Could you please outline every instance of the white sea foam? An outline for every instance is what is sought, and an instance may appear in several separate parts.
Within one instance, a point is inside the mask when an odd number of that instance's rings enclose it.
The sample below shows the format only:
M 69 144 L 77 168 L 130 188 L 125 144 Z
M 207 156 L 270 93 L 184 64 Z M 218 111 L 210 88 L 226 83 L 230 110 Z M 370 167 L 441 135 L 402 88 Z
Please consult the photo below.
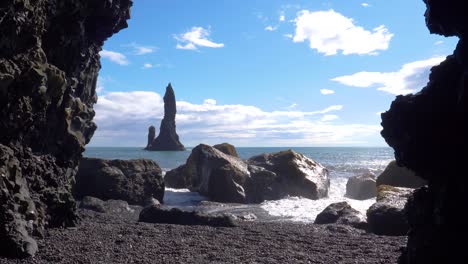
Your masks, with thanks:
M 318 200 L 314 200 L 298 197 L 289 197 L 284 199 L 273 201 L 262 202 L 261 207 L 271 215 L 285 218 L 291 221 L 313 223 L 317 215 L 325 209 L 329 205 L 333 203 L 345 201 L 349 203 L 351 207 L 361 212 L 364 219 L 365 218 L 366 210 L 375 202 L 375 198 L 361 201 L 347 198 L 343 196 L 345 195 L 347 178 L 339 177 L 341 178 L 330 178 L 330 189 L 328 198 L 323 198 Z
M 164 200 L 164 204 L 168 206 L 192 206 L 198 204 L 200 201 L 207 200 L 207 198 L 203 196 L 196 192 L 191 192 L 187 189 L 178 189 L 166 188 L 165 191 Z

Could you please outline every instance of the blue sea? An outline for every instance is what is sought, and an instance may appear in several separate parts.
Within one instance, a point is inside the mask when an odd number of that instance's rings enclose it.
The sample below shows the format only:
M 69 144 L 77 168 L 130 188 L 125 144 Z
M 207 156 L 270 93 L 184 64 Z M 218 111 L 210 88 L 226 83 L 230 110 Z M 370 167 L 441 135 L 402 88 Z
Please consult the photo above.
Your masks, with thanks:
M 344 197 L 347 179 L 352 176 L 371 171 L 378 176 L 383 171 L 390 161 L 394 159 L 392 149 L 387 147 L 366 148 L 362 147 L 294 147 L 290 148 L 284 147 L 238 147 L 237 151 L 242 159 L 247 159 L 255 155 L 291 149 L 313 159 L 329 169 L 331 185 L 328 198 L 314 200 L 298 197 L 289 197 L 276 201 L 266 201 L 259 205 L 234 205 L 212 206 L 198 206 L 200 202 L 208 199 L 196 193 L 192 193 L 185 189 L 166 189 L 164 201 L 166 205 L 177 207 L 187 207 L 197 210 L 212 212 L 227 212 L 240 215 L 253 214 L 264 220 L 281 221 L 313 222 L 318 214 L 328 205 L 335 202 L 346 201 L 365 216 L 366 211 L 376 200 L 370 199 L 362 201 L 355 200 Z M 184 164 L 191 152 L 191 147 L 184 151 L 168 151 L 154 152 L 146 151 L 141 148 L 99 147 L 88 147 L 83 156 L 107 159 L 150 159 L 156 161 L 165 172 Z

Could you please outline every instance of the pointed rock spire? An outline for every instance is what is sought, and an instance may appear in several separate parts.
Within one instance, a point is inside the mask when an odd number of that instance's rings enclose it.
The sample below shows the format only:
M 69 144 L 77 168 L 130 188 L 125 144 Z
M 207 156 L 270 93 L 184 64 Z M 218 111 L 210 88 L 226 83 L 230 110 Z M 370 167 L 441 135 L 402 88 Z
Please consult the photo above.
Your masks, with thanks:
M 179 141 L 179 137 L 176 132 L 176 128 L 175 119 L 177 110 L 176 109 L 176 101 L 174 91 L 172 87 L 171 83 L 170 82 L 166 88 L 166 90 L 164 97 L 164 117 L 161 123 L 159 136 L 154 140 L 155 128 L 152 126 L 150 126 L 148 136 L 148 142 L 146 150 L 159 151 L 181 151 L 185 150 L 184 145 Z

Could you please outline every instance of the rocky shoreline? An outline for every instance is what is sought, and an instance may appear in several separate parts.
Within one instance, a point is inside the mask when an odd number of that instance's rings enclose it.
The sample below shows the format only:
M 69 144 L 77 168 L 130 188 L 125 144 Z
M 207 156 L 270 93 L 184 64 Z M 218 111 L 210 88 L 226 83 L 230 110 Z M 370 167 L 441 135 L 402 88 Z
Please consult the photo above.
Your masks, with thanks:
M 131 206 L 129 210 L 100 213 L 84 209 L 77 210 L 82 222 L 75 228 L 50 229 L 45 239 L 38 240 L 39 250 L 35 256 L 23 260 L 0 258 L 0 263 L 396 263 L 401 253 L 400 249 L 406 244 L 406 236 L 380 236 L 347 226 L 339 225 L 321 225 L 284 222 L 236 222 L 236 227 L 189 226 L 165 224 L 153 224 L 137 222 L 141 206 Z

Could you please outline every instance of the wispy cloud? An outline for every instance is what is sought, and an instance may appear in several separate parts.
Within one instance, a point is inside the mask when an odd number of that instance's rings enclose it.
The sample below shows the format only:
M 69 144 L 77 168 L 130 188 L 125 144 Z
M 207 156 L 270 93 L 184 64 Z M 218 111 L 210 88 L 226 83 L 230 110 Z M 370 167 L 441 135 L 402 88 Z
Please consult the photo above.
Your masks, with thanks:
M 370 7 L 370 4 L 369 4 L 365 2 L 361 3 L 361 6 L 366 7 Z
M 444 41 L 440 40 L 438 41 L 437 41 L 433 44 L 436 45 L 438 45 L 436 46 L 444 44 Z
M 393 72 L 370 72 L 364 71 L 349 75 L 333 78 L 332 80 L 348 86 L 357 87 L 376 87 L 378 90 L 397 95 L 402 94 L 406 94 L 415 92 L 425 86 L 427 82 L 431 67 L 437 65 L 446 58 L 444 57 L 435 57 L 428 59 L 404 64 L 399 71 Z
M 285 16 L 286 15 L 282 14 L 279 16 L 279 20 L 280 22 L 284 22 L 285 20 Z
M 105 50 L 104 49 L 100 52 L 99 53 L 101 57 L 109 60 L 120 65 L 128 65 L 129 63 L 129 62 L 125 55 L 121 53 L 107 50 Z
M 266 29 L 264 30 L 269 31 L 275 31 L 279 28 L 276 26 L 272 26 L 270 25 L 264 28 Z
M 334 105 L 314 111 L 301 111 L 294 109 L 278 111 L 266 111 L 254 106 L 236 104 L 232 105 L 218 105 L 215 99 L 206 99 L 203 103 L 199 104 L 182 101 L 177 102 L 177 115 L 176 119 L 178 132 L 183 142 L 189 146 L 198 144 L 202 142 L 212 144 L 227 141 L 237 145 L 260 145 L 293 146 L 362 144 L 368 136 L 377 136 L 381 126 L 359 124 L 334 124 L 333 121 L 339 117 L 333 113 L 343 109 L 343 105 Z M 112 92 L 100 96 L 98 102 L 95 106 L 96 114 L 95 120 L 99 128 L 93 138 L 93 144 L 104 145 L 108 142 L 118 142 L 129 145 L 140 146 L 145 144 L 148 125 L 153 125 L 157 127 L 163 115 L 164 107 L 161 95 L 153 92 Z
M 362 27 L 355 24 L 353 20 L 333 10 L 312 12 L 307 10 L 301 10 L 295 20 L 295 34 L 293 40 L 295 43 L 308 41 L 310 48 L 326 55 L 335 55 L 340 52 L 345 55 L 353 54 L 366 55 L 377 55 L 379 50 L 384 50 L 388 49 L 390 40 L 393 36 L 383 24 L 371 30 L 367 30 Z
M 200 47 L 215 48 L 220 48 L 224 47 L 224 43 L 217 43 L 212 41 L 208 39 L 210 35 L 210 29 L 205 29 L 202 27 L 192 27 L 191 30 L 182 34 L 176 35 L 173 37 L 179 42 L 176 46 L 177 49 L 192 50 L 196 50 Z
M 321 89 L 320 92 L 322 95 L 327 95 L 334 94 L 335 92 L 334 90 L 326 89 Z
M 145 63 L 143 66 L 144 70 L 145 69 L 153 68 L 153 65 L 150 63 Z
M 143 55 L 153 53 L 158 49 L 156 46 L 140 45 L 134 42 L 130 43 L 122 46 L 124 46 L 132 48 L 132 53 L 135 55 Z

